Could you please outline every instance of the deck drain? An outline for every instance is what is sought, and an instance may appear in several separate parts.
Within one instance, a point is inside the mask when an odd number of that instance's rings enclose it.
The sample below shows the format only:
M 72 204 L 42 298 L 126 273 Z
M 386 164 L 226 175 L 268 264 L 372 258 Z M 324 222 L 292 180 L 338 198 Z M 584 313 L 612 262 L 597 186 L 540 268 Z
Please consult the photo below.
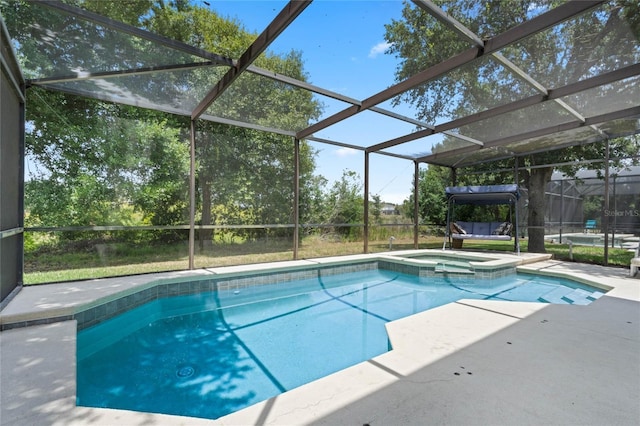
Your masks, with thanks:
M 181 378 L 185 378 L 190 377 L 195 373 L 195 371 L 194 367 L 190 366 L 186 365 L 188 366 L 180 366 L 176 372 L 177 377 Z

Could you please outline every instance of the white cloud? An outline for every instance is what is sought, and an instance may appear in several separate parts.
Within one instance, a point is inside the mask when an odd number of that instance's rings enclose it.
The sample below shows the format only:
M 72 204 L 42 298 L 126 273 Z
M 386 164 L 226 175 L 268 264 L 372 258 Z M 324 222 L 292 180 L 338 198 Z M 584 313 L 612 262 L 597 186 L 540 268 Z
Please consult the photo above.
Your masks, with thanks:
M 378 56 L 379 54 L 383 54 L 391 45 L 390 43 L 386 42 L 381 42 L 372 47 L 369 53 L 368 57 L 370 58 L 374 58 Z
M 350 148 L 343 147 L 336 150 L 336 153 L 338 157 L 345 157 L 353 155 L 355 155 L 360 151 Z

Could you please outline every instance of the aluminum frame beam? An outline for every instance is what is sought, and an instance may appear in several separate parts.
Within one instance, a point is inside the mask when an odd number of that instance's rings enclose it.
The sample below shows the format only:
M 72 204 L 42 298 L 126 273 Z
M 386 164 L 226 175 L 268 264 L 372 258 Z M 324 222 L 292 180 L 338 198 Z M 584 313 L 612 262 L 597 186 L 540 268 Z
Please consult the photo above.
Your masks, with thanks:
M 640 75 L 640 64 L 634 64 L 629 66 L 590 78 L 566 85 L 556 89 L 549 89 L 547 95 L 540 94 L 521 99 L 517 101 L 456 119 L 436 126 L 432 129 L 427 129 L 419 131 L 388 141 L 369 147 L 369 151 L 376 151 L 428 136 L 437 133 L 445 133 L 449 130 L 514 111 L 542 103 L 554 100 L 590 89 L 632 77 Z M 578 121 L 586 122 L 586 118 L 583 118 Z
M 74 88 L 51 86 L 47 84 L 40 84 L 37 86 L 45 88 L 48 90 L 61 92 L 83 97 L 87 97 L 104 101 L 133 106 L 168 113 L 183 116 L 189 116 L 189 111 L 175 108 L 165 105 L 159 105 L 159 104 L 142 100 L 133 100 L 117 99 L 107 94 L 94 92 L 90 93 Z
M 305 138 L 305 140 L 310 141 L 317 142 L 329 145 L 337 146 L 346 148 L 350 148 L 359 151 L 366 152 L 366 147 L 363 147 L 346 143 L 331 140 L 313 136 Z M 411 156 L 405 155 L 386 152 L 375 152 L 375 154 L 413 161 L 415 161 L 415 158 Z
M 23 104 L 26 98 L 23 88 L 25 81 L 21 68 L 16 59 L 17 57 L 16 53 L 11 42 L 10 43 L 11 38 L 9 34 L 4 21 L 0 14 L 0 50 L 5 54 L 0 54 L 0 70 L 7 78 L 11 85 L 13 91 Z
M 207 51 L 188 44 L 155 34 L 150 32 L 109 18 L 80 8 L 63 3 L 57 0 L 37 2 L 35 4 L 44 6 L 61 11 L 68 14 L 103 26 L 117 31 L 150 41 L 157 44 L 195 56 L 210 60 L 221 65 L 234 66 L 235 64 L 233 60 Z
M 330 90 L 325 89 L 303 81 L 251 65 L 247 68 L 247 72 L 262 76 L 280 82 L 318 94 L 353 105 L 361 106 L 361 101 Z M 425 128 L 430 127 L 428 123 L 409 117 L 399 114 L 389 110 L 378 107 L 371 107 L 371 111 L 378 113 Z
M 449 15 L 431 1 L 429 0 L 412 0 L 415 4 L 456 32 L 463 38 L 469 41 L 480 48 L 484 47 L 484 43 L 481 38 L 454 18 Z M 500 62 L 506 67 L 516 74 L 541 93 L 540 97 L 533 96 L 524 100 L 523 105 L 518 107 L 519 109 L 542 101 L 536 101 L 536 99 L 541 99 L 545 100 L 549 94 L 549 90 L 508 59 L 498 52 L 494 52 L 490 55 Z M 416 139 L 417 139 L 458 127 L 460 126 L 454 124 L 447 127 L 440 127 L 436 126 L 433 133 L 430 133 L 426 130 L 418 132 L 408 136 L 413 136 L 415 139 L 399 138 L 381 143 L 370 148 L 373 151 L 384 149 Z M 561 107 L 579 120 L 584 121 L 584 117 L 560 99 L 554 99 Z M 488 111 L 497 115 L 501 114 L 499 107 Z M 512 104 L 503 106 L 506 113 Z M 599 2 L 594 2 L 589 8 L 596 7 Z M 458 137 L 458 135 L 452 133 L 448 135 Z M 482 143 L 475 143 L 481 146 Z M 485 118 L 489 118 L 488 114 Z
M 106 79 L 126 76 L 143 75 L 153 73 L 195 69 L 205 67 L 222 66 L 212 61 L 207 61 L 203 62 L 198 62 L 183 64 L 154 66 L 115 71 L 95 72 L 79 72 L 75 74 L 64 76 L 33 79 L 27 80 L 27 85 L 40 85 L 62 83 L 72 81 L 99 79 Z
M 56 80 L 52 77 L 30 81 L 50 89 L 88 96 L 81 91 L 55 88 L 47 85 L 70 79 L 105 78 L 201 66 L 225 65 L 233 67 L 228 73 L 240 74 L 233 70 L 246 71 L 265 76 L 351 104 L 348 108 L 296 133 L 205 115 L 201 110 L 202 119 L 286 135 L 300 137 L 307 135 L 309 140 L 402 158 L 421 161 L 436 155 L 442 157 L 448 153 L 419 157 L 402 155 L 379 151 L 387 148 L 436 133 L 444 133 L 479 145 L 484 142 L 447 131 L 459 126 L 495 116 L 507 111 L 551 100 L 562 103 L 579 122 L 586 123 L 590 121 L 557 98 L 618 79 L 638 74 L 639 64 L 556 89 L 547 89 L 499 53 L 498 50 L 525 37 L 553 26 L 564 20 L 604 3 L 603 1 L 586 1 L 566 3 L 486 41 L 482 41 L 476 34 L 448 15 L 429 0 L 414 0 L 416 4 L 449 26 L 461 36 L 477 46 L 361 101 L 256 67 L 250 64 L 306 7 L 310 2 L 291 1 L 245 53 L 238 62 L 149 32 L 58 1 L 41 2 L 40 4 L 97 24 L 184 52 L 211 60 L 202 64 L 190 64 L 144 68 L 119 72 L 92 73 L 87 76 L 63 76 Z M 490 55 L 527 81 L 542 94 L 436 126 L 374 106 L 414 87 L 484 55 Z M 424 129 L 401 137 L 364 148 L 310 136 L 315 131 L 329 126 L 364 110 L 369 110 L 413 124 Z M 188 116 L 189 112 L 163 106 L 159 108 L 151 102 L 130 101 L 130 105 L 156 109 L 175 114 Z M 110 95 L 93 96 L 100 100 L 115 101 Z M 475 151 L 479 147 L 469 147 L 460 149 Z M 600 129 L 594 128 L 602 137 L 606 137 Z M 523 139 L 524 134 L 511 137 Z M 193 118 L 197 109 L 190 113 Z
M 584 122 L 576 120 L 540 129 L 486 142 L 484 148 L 472 146 L 451 150 L 446 152 L 433 154 L 418 158 L 419 162 L 431 163 L 439 158 L 441 159 L 453 157 L 457 157 L 466 153 L 483 149 L 502 147 L 511 143 L 548 135 L 578 128 L 602 123 L 614 120 L 640 116 L 640 106 L 635 106 L 629 108 L 608 113 L 587 117 Z M 579 145 L 573 142 L 566 145 L 567 146 Z M 527 154 L 521 153 L 520 156 Z
M 187 70 L 221 65 L 212 61 L 192 63 L 146 67 L 134 69 L 115 71 L 99 72 L 81 72 L 65 76 L 42 78 L 27 80 L 27 86 L 36 85 L 40 86 L 83 80 L 116 78 L 126 76 L 141 75 L 153 73 Z M 253 65 L 247 68 L 247 72 L 265 77 L 280 82 L 347 103 L 354 105 L 360 105 L 361 101 L 343 95 L 287 76 L 257 67 Z M 417 126 L 426 128 L 430 126 L 425 122 L 390 111 L 382 108 L 372 107 L 371 111 L 397 119 Z M 84 96 L 93 96 L 87 92 Z M 191 113 L 189 110 L 188 114 L 180 114 L 187 115 Z
M 204 120 L 222 124 L 225 124 L 247 129 L 256 130 L 287 136 L 295 137 L 295 132 L 253 124 L 234 120 L 216 116 L 205 114 L 198 117 Z
M 454 18 L 449 15 L 429 0 L 414 0 L 416 4 L 448 26 L 453 29 L 464 38 L 466 38 L 477 45 L 482 46 L 482 39 Z M 525 81 L 543 95 L 548 95 L 548 89 L 515 64 L 498 52 L 495 52 L 491 55 L 498 61 Z M 584 117 L 563 101 L 556 98 L 555 102 L 568 112 L 578 119 L 584 122 Z M 601 133 L 599 129 L 593 128 L 594 131 Z
M 297 133 L 297 138 L 304 138 L 318 131 L 337 123 L 358 113 L 390 99 L 415 87 L 462 66 L 480 57 L 489 55 L 507 46 L 548 28 L 602 3 L 604 1 L 590 1 L 586 1 L 566 3 L 500 34 L 486 41 L 483 46 L 475 46 L 455 56 L 426 69 L 403 81 L 362 101 L 361 107 L 352 106 L 329 117 Z
M 299 132 L 297 136 L 300 138 L 304 138 L 316 132 L 346 119 L 364 110 L 369 109 L 402 93 L 459 67 L 481 56 L 483 51 L 479 48 L 475 47 L 453 57 L 427 69 L 377 94 L 362 101 L 361 105 L 350 107 L 331 116 Z
M 240 57 L 235 66 L 228 70 L 227 72 L 213 89 L 205 96 L 197 107 L 191 112 L 191 119 L 194 120 L 204 113 L 207 108 L 220 96 L 227 90 L 230 86 L 267 48 L 295 19 L 311 2 L 311 0 L 303 0 L 295 1 L 291 0 Z

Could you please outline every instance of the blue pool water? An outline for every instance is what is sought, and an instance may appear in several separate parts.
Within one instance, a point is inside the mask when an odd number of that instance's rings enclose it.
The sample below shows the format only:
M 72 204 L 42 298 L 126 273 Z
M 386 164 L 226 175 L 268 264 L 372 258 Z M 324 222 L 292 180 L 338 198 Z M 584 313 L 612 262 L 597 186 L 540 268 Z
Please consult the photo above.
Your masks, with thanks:
M 387 322 L 464 298 L 587 304 L 601 294 L 594 289 L 565 280 L 529 275 L 518 275 L 491 281 L 454 281 L 443 278 L 421 279 L 415 276 L 382 270 L 374 270 L 282 284 L 256 286 L 237 291 L 223 291 L 160 299 L 152 302 L 78 333 L 77 405 L 116 408 L 215 419 L 383 353 L 391 349 L 384 326 Z

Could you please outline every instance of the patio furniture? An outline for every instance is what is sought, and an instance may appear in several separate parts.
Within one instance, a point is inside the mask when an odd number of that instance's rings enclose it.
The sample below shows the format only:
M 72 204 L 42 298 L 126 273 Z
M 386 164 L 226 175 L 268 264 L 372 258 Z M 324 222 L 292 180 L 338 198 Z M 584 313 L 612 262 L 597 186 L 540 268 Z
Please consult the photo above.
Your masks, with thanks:
M 518 217 L 516 203 L 520 196 L 518 185 L 511 184 L 509 185 L 469 186 L 459 187 L 447 187 L 445 191 L 448 205 L 447 214 L 447 225 L 443 247 L 443 251 L 446 247 L 447 238 L 451 248 L 461 248 L 463 239 L 485 240 L 495 240 L 508 241 L 515 237 L 514 252 L 520 253 L 519 243 L 517 234 L 518 224 Z M 509 220 L 502 222 L 458 222 L 454 220 L 456 204 L 493 205 L 505 204 L 510 206 L 509 215 Z

